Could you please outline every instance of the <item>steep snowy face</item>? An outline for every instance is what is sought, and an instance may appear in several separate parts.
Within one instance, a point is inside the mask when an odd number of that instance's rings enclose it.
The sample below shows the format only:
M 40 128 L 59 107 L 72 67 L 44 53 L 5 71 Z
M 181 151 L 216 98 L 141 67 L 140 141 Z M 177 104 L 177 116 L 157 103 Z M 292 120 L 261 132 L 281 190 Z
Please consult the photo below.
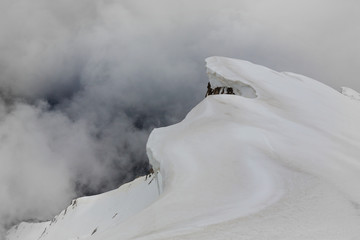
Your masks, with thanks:
M 178 239 L 223 239 L 224 232 L 228 238 L 243 239 L 296 239 L 352 239 L 360 236 L 360 189 L 357 184 L 360 180 L 360 103 L 312 79 L 293 73 L 281 73 L 244 61 L 220 57 L 211 57 L 206 60 L 211 86 L 232 87 L 237 95 L 219 95 L 209 96 L 189 113 L 184 121 L 176 125 L 153 131 L 148 142 L 148 151 L 155 160 L 153 164 L 159 167 L 165 180 L 163 198 L 177 206 L 171 213 L 166 212 L 167 218 L 173 215 L 174 222 L 180 222 L 193 232 Z M 244 87 L 254 94 L 243 94 Z M 184 209 L 191 210 L 185 213 Z
M 104 208 L 99 198 L 89 198 L 89 204 L 94 208 L 89 208 L 82 214 L 77 214 L 77 221 L 67 220 L 66 227 L 51 230 L 54 234 L 63 231 L 73 231 L 60 239 L 86 239 L 99 240 L 138 239 L 279 239 L 338 240 L 357 239 L 360 235 L 360 151 L 360 101 L 356 101 L 347 93 L 342 94 L 312 79 L 293 73 L 281 73 L 244 61 L 220 57 L 206 58 L 209 79 L 212 87 L 232 88 L 235 95 L 210 95 L 192 110 L 182 122 L 171 126 L 154 130 L 148 139 L 147 150 L 150 161 L 159 176 L 148 186 L 143 182 L 131 196 L 122 190 L 122 194 L 103 194 L 108 207 Z M 113 221 L 101 211 L 132 202 L 138 207 L 127 216 L 125 209 L 119 210 L 120 221 Z M 20 226 L 26 234 L 39 230 L 30 225 Z M 106 221 L 94 233 L 93 228 L 103 219 L 96 215 L 105 217 Z M 135 199 L 147 198 L 145 205 L 137 205 Z M 8 240 L 16 239 L 17 230 L 13 229 Z M 36 239 L 57 240 L 49 234 Z M 80 235 L 84 227 L 86 234 Z
M 292 73 L 279 73 L 264 67 L 244 61 L 218 57 L 211 57 L 206 60 L 208 72 L 214 72 L 220 81 L 225 79 L 229 84 L 245 84 L 251 86 L 259 97 L 253 100 L 241 98 L 236 99 L 237 108 L 246 116 L 241 116 L 241 121 L 248 120 L 241 125 L 252 126 L 271 132 L 269 143 L 272 145 L 271 151 L 277 154 L 281 163 L 300 169 L 324 179 L 335 186 L 341 187 L 341 191 L 345 191 L 354 201 L 359 202 L 360 198 L 360 189 L 354 184 L 358 178 L 360 159 L 360 105 L 358 101 L 350 101 L 359 98 L 359 94 L 350 88 L 343 88 L 341 94 L 329 87 L 307 77 Z

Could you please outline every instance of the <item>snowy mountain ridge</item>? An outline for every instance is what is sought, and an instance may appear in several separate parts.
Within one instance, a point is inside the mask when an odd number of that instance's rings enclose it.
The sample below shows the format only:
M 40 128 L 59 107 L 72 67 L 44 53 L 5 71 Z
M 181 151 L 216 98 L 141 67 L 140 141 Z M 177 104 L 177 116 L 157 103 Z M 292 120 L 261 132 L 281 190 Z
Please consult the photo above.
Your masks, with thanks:
M 110 192 L 77 200 L 51 222 L 35 224 L 23 223 L 9 231 L 7 239 L 36 240 L 105 239 L 109 240 L 122 239 L 297 239 L 357 239 L 360 235 L 360 190 L 357 184 L 360 180 L 360 107 L 355 91 L 347 88 L 340 93 L 310 78 L 292 73 L 281 73 L 245 61 L 221 57 L 206 58 L 208 76 L 211 86 L 232 88 L 235 95 L 212 95 L 207 97 L 192 110 L 182 122 L 168 127 L 156 129 L 151 133 L 147 145 L 149 160 L 158 174 L 147 179 L 143 177 Z
M 152 175 L 138 178 L 131 182 L 123 185 L 118 189 L 99 195 L 79 198 L 72 201 L 71 205 L 64 210 L 50 221 L 41 223 L 22 223 L 9 230 L 7 239 L 21 239 L 25 240 L 29 239 L 86 239 L 93 235 L 98 231 L 103 231 L 107 228 L 113 226 L 137 213 L 155 201 L 159 197 L 156 181 Z

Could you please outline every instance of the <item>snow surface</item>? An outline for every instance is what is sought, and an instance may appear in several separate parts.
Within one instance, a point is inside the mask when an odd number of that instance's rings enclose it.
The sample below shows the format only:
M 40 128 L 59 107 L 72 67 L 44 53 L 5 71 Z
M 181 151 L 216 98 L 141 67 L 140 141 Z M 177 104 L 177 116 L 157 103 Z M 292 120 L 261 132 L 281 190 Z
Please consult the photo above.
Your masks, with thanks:
M 12 228 L 8 233 L 7 239 L 35 240 L 40 239 L 58 240 L 75 239 L 87 239 L 98 232 L 104 231 L 115 226 L 126 219 L 136 214 L 156 200 L 159 196 L 158 189 L 154 176 L 141 177 L 127 184 L 122 185 L 120 188 L 106 193 L 94 196 L 80 198 L 72 201 L 71 205 L 61 212 L 60 214 L 50 221 L 42 223 L 22 223 L 18 226 Z
M 41 239 L 47 240 L 86 239 L 100 240 L 137 239 L 280 239 L 335 240 L 360 239 L 360 173 L 360 103 L 312 79 L 293 73 L 279 73 L 267 68 L 244 61 L 220 57 L 206 58 L 207 70 L 212 86 L 233 87 L 238 95 L 210 95 L 193 109 L 182 122 L 169 127 L 155 129 L 150 135 L 147 146 L 148 157 L 154 168 L 160 172 L 150 184 L 142 178 L 111 192 L 92 197 L 77 199 L 77 207 L 69 206 L 66 214 L 62 212 L 40 238 L 35 236 L 44 228 L 44 224 L 23 224 L 10 230 L 7 240 L 20 239 L 24 240 Z
M 346 96 L 350 97 L 352 99 L 356 100 L 360 100 L 360 93 L 359 93 L 352 89 L 347 87 L 342 87 L 342 94 L 344 94 Z

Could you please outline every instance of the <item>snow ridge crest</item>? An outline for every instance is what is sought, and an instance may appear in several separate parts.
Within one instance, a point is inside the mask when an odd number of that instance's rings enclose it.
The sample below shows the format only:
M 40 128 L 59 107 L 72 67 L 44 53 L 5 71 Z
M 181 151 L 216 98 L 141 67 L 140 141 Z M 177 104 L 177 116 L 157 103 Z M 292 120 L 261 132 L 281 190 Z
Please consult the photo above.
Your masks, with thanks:
M 256 98 L 257 96 L 256 91 L 252 85 L 244 79 L 244 80 L 237 78 L 228 78 L 220 74 L 217 70 L 219 66 L 217 63 L 221 57 L 210 57 L 206 59 L 206 70 L 209 80 L 208 90 L 207 95 L 218 94 L 232 94 L 242 96 L 248 98 Z M 228 71 L 231 69 L 225 69 Z

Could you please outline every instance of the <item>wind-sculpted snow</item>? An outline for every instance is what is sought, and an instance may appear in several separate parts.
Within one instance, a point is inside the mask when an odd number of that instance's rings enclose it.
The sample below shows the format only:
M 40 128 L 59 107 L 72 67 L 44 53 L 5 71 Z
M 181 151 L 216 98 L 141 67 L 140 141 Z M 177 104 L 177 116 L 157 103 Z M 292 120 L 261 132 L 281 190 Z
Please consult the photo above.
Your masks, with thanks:
M 215 68 L 216 66 L 216 62 L 215 58 L 208 58 L 207 61 L 207 72 L 209 80 L 210 83 L 212 87 L 216 88 L 217 87 L 228 87 L 233 89 L 235 95 L 238 95 L 250 98 L 254 98 L 257 97 L 256 90 L 250 85 L 246 79 L 236 78 L 232 78 L 232 75 L 230 78 L 226 78 L 219 73 L 215 71 L 213 71 L 211 67 L 213 64 Z
M 154 181 L 159 180 L 160 197 L 149 206 L 115 224 L 109 224 L 98 229 L 91 235 L 83 236 L 78 239 L 108 240 L 127 239 L 271 239 L 343 240 L 358 239 L 360 235 L 360 153 L 360 103 L 312 79 L 293 73 L 281 73 L 244 61 L 220 57 L 207 58 L 207 71 L 212 85 L 219 87 L 232 87 L 237 95 L 210 95 L 191 111 L 183 121 L 175 125 L 154 130 L 150 136 L 147 145 L 147 150 L 150 161 L 159 175 Z M 99 204 L 97 198 L 91 198 L 91 205 Z M 252 94 L 244 94 L 244 85 Z M 86 219 L 92 227 L 95 226 L 91 219 Z M 79 223 L 73 222 L 72 228 L 76 229 Z M 138 198 L 145 197 L 139 193 Z

